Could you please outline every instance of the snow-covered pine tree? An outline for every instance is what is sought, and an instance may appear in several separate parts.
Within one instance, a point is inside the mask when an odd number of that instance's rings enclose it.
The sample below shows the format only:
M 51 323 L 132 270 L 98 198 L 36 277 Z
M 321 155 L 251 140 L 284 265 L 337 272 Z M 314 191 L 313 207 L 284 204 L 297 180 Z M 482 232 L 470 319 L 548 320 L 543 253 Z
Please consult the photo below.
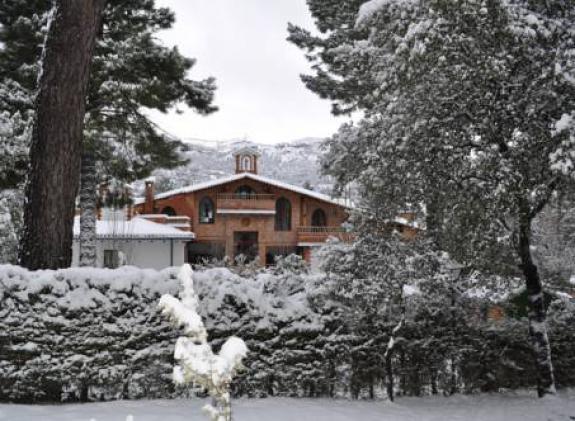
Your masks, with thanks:
M 108 3 L 103 13 L 103 21 L 95 51 L 87 96 L 85 138 L 84 146 L 95 162 L 82 169 L 82 192 L 80 199 L 83 246 L 94 242 L 86 237 L 95 233 L 89 216 L 96 205 L 98 176 L 104 174 L 120 180 L 130 181 L 147 176 L 156 168 L 172 168 L 184 163 L 180 153 L 184 147 L 182 143 L 160 132 L 143 110 L 154 109 L 164 112 L 182 103 L 205 115 L 216 110 L 212 103 L 215 88 L 213 80 L 193 81 L 187 75 L 195 61 L 182 56 L 177 49 L 164 47 L 154 36 L 157 31 L 171 28 L 175 17 L 169 9 L 156 6 L 153 0 L 123 0 Z M 9 0 L 0 12 L 0 40 L 5 45 L 0 54 L 0 75 L 12 78 L 21 84 L 30 99 L 36 87 L 36 78 L 45 24 L 51 5 L 51 0 L 39 0 L 32 2 Z M 30 105 L 22 104 L 19 109 L 26 109 Z M 97 174 L 85 174 L 96 170 Z M 82 259 L 87 265 L 90 260 Z
M 32 125 L 32 112 L 18 111 L 18 107 L 24 104 L 29 104 L 29 99 L 22 89 L 19 84 L 9 79 L 0 80 L 0 132 L 0 238 L 4 238 L 0 245 L 0 263 L 17 263 L 17 250 L 22 219 L 22 194 L 21 189 L 28 161 L 28 148 Z
M 17 263 L 17 251 L 22 218 L 22 195 L 20 189 L 14 189 L 23 178 L 26 168 L 28 153 L 28 147 L 31 130 L 31 112 L 24 116 L 18 111 L 14 111 L 14 103 L 22 100 L 21 89 L 14 83 L 5 81 L 0 84 L 0 109 L 5 110 L 0 113 L 0 238 L 4 239 L 0 243 L 0 263 Z
M 18 83 L 7 78 L 0 81 L 0 190 L 14 188 L 22 184 L 27 167 L 28 149 L 31 132 L 32 112 L 25 109 L 31 106 L 31 100 L 26 93 Z M 24 108 L 21 112 L 20 108 Z
M 304 50 L 315 65 L 316 75 L 303 77 L 307 86 L 321 96 L 333 100 L 335 112 L 363 111 L 364 117 L 358 124 L 345 126 L 330 142 L 330 151 L 325 162 L 328 170 L 343 185 L 352 180 L 358 180 L 371 207 L 385 208 L 388 216 L 407 207 L 419 207 L 427 216 L 428 228 L 442 247 L 461 263 L 493 271 L 520 272 L 524 277 L 530 302 L 529 323 L 538 374 L 539 396 L 554 392 L 554 382 L 546 324 L 541 280 L 531 253 L 531 224 L 555 192 L 564 188 L 574 171 L 570 156 L 574 143 L 571 115 L 575 101 L 572 52 L 575 42 L 570 34 L 575 6 L 559 0 L 546 2 L 485 0 L 428 0 L 417 2 L 380 0 L 346 2 L 345 6 L 330 1 L 307 0 L 323 36 L 315 36 L 297 27 L 290 26 L 290 39 Z
M 575 273 L 575 231 L 575 203 L 573 199 L 573 190 L 552 198 L 550 205 L 537 217 L 534 223 L 534 255 L 543 275 L 554 286 L 560 288 L 566 286 L 569 280 Z
M 95 152 L 98 172 L 125 181 L 146 177 L 155 168 L 171 168 L 183 163 L 179 153 L 183 147 L 182 143 L 160 132 L 146 114 L 144 109 L 154 109 L 164 112 L 182 103 L 205 115 L 217 110 L 212 104 L 215 88 L 213 78 L 200 81 L 191 80 L 187 75 L 196 61 L 183 56 L 177 49 L 163 46 L 155 36 L 158 31 L 169 29 L 174 23 L 174 14 L 169 9 L 157 6 L 153 0 L 122 0 L 107 3 L 95 50 L 87 97 L 85 137 Z M 51 0 L 37 0 L 33 1 L 7 0 L 0 11 L 0 41 L 3 45 L 0 55 L 0 78 L 14 80 L 21 85 L 28 98 L 32 98 L 37 84 L 38 66 L 47 18 L 52 4 Z M 19 110 L 31 108 L 31 101 L 20 106 Z
M 193 280 L 193 272 L 188 263 L 181 268 L 178 276 L 183 288 L 179 299 L 167 294 L 162 296 L 159 303 L 162 313 L 171 319 L 176 327 L 182 327 L 184 335 L 178 338 L 175 349 L 174 357 L 179 364 L 174 367 L 173 379 L 176 384 L 191 384 L 200 386 L 207 390 L 212 398 L 212 404 L 204 406 L 204 410 L 209 416 L 211 421 L 232 421 L 230 390 L 230 385 L 233 378 L 242 365 L 242 361 L 248 350 L 243 340 L 236 337 L 229 337 L 221 348 L 219 354 L 214 354 L 211 347 L 207 341 L 207 331 L 198 312 L 199 299 L 194 289 Z
M 359 337 L 355 346 L 356 358 L 352 356 L 353 376 L 373 376 L 373 379 L 359 378 L 358 383 L 363 385 L 371 383 L 369 395 L 373 398 L 373 388 L 381 379 L 386 378 L 386 389 L 389 400 L 394 400 L 394 384 L 393 363 L 396 346 L 404 342 L 403 329 L 406 322 L 405 300 L 412 290 L 418 290 L 418 285 L 428 279 L 432 278 L 439 268 L 440 260 L 438 255 L 423 237 L 407 242 L 387 222 L 372 215 L 356 216 L 355 224 L 358 231 L 358 240 L 351 245 L 336 243 L 323 250 L 323 269 L 326 273 L 325 289 L 328 296 L 343 306 L 343 321 L 347 324 L 350 334 Z M 352 391 L 352 395 L 359 396 Z

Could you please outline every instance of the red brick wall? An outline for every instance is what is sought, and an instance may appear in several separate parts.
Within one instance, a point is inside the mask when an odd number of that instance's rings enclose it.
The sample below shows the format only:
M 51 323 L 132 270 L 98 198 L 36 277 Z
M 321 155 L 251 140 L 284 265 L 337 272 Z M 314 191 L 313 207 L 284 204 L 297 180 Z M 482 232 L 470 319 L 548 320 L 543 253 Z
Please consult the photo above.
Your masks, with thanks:
M 198 241 L 204 241 L 225 242 L 228 255 L 233 258 L 233 231 L 257 231 L 261 260 L 265 259 L 265 250 L 267 246 L 297 246 L 298 240 L 297 228 L 301 226 L 309 227 L 314 210 L 320 208 L 325 212 L 328 226 L 340 226 L 348 217 L 345 209 L 340 206 L 305 196 L 289 190 L 282 189 L 249 179 L 243 179 L 212 188 L 186 194 L 177 195 L 166 199 L 156 200 L 154 206 L 157 212 L 161 212 L 164 207 L 169 206 L 175 210 L 177 215 L 185 215 L 190 217 L 192 222 L 192 230 L 196 235 Z M 256 194 L 272 194 L 277 199 L 284 197 L 290 201 L 292 210 L 292 222 L 290 231 L 275 231 L 275 219 L 273 215 L 224 215 L 216 213 L 214 224 L 201 224 L 199 220 L 198 207 L 200 200 L 204 197 L 208 197 L 217 205 L 217 195 L 221 193 L 234 193 L 241 185 L 246 185 L 252 188 Z M 140 214 L 143 210 L 143 206 L 139 205 L 138 210 Z

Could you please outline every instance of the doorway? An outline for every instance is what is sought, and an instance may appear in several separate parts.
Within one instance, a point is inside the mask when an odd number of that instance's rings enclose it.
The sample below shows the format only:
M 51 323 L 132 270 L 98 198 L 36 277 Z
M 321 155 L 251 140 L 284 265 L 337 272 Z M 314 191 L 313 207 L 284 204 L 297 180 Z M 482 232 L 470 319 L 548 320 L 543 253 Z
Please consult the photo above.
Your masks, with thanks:
M 244 255 L 247 261 L 253 261 L 257 257 L 259 253 L 258 246 L 258 232 L 234 232 L 234 258 L 240 255 Z

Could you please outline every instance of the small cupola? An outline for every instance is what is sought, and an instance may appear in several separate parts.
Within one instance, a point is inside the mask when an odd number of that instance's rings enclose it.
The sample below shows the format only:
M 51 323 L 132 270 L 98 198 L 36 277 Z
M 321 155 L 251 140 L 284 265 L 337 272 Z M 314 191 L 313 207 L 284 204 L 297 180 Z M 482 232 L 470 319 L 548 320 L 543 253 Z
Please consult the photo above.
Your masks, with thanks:
M 245 147 L 235 151 L 233 155 L 235 159 L 236 169 L 236 174 L 248 172 L 249 173 L 258 174 L 258 159 L 261 155 L 257 149 L 250 147 Z

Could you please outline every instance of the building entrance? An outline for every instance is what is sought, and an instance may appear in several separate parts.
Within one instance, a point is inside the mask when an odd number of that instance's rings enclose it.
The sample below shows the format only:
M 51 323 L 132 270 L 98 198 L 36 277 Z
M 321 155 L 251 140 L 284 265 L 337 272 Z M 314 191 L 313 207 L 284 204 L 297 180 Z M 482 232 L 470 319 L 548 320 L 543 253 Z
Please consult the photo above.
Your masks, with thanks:
M 242 255 L 246 257 L 246 261 L 251 261 L 255 259 L 258 255 L 258 232 L 234 232 L 234 257 L 237 257 L 238 255 Z

